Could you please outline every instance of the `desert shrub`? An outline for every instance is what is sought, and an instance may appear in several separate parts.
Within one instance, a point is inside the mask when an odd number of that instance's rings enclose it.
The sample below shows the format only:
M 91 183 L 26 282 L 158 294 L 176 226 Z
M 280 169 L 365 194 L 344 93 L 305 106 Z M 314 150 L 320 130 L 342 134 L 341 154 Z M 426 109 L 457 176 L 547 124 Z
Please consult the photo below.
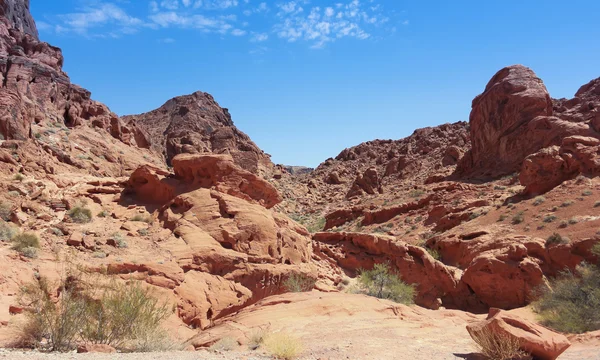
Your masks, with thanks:
M 425 191 L 420 189 L 414 189 L 409 192 L 409 196 L 412 198 L 418 198 L 424 195 L 425 193 Z
M 128 243 L 125 240 L 122 234 L 118 232 L 116 232 L 111 235 L 111 238 L 114 242 L 116 247 L 119 248 L 126 248 L 128 247 Z
M 550 283 L 551 289 L 543 291 L 542 295 L 534 304 L 534 309 L 540 314 L 543 324 L 561 332 L 578 333 L 600 330 L 600 270 L 594 265 L 585 264 L 577 267 L 578 277 L 571 273 L 564 273 Z
M 498 222 L 502 222 L 507 219 L 508 216 L 505 214 L 501 214 L 499 217 Z
M 325 226 L 326 222 L 326 220 L 324 217 L 320 217 L 315 220 L 307 225 L 307 230 L 312 233 L 315 233 L 323 230 Z
M 51 227 L 49 230 L 51 233 L 57 236 L 63 236 L 65 235 L 61 229 L 55 227 Z
M 210 346 L 210 349 L 216 351 L 231 351 L 235 349 L 239 346 L 238 342 L 234 339 L 230 337 L 224 337 Z
M 131 221 L 138 222 L 144 222 L 149 224 L 153 222 L 153 220 L 152 216 L 149 215 L 137 214 L 136 215 L 132 217 Z
M 570 206 L 574 204 L 574 201 L 572 200 L 567 200 L 569 201 L 564 201 L 561 205 L 562 208 Z
M 89 342 L 99 344 L 107 344 L 119 349 L 132 350 L 131 345 L 160 329 L 160 324 L 170 314 L 170 310 L 166 303 L 161 303 L 147 288 L 143 288 L 139 282 L 130 281 L 126 284 L 113 282 L 99 291 L 99 301 L 87 301 L 86 306 L 86 320 L 82 330 L 82 337 Z
M 25 176 L 23 174 L 19 173 L 18 173 L 16 174 L 15 174 L 13 178 L 17 181 L 21 181 L 25 179 Z
M 22 253 L 24 249 L 29 248 L 40 248 L 39 238 L 35 234 L 31 233 L 23 233 L 13 237 L 11 240 L 13 244 L 12 249 L 16 250 Z
M 578 223 L 579 221 L 576 217 L 572 217 L 574 218 L 569 219 L 568 223 L 572 225 L 574 225 Z
M 303 350 L 300 340 L 293 336 L 288 334 L 283 333 L 269 334 L 264 340 L 264 346 L 269 353 L 273 356 L 278 359 L 287 360 L 291 360 L 297 358 Z
M 498 334 L 486 329 L 482 330 L 471 334 L 478 348 L 478 351 L 486 358 L 492 360 L 505 360 L 526 359 L 530 359 L 527 353 L 523 352 L 520 348 L 520 342 L 518 338 L 505 334 Z
M 524 213 L 525 212 L 521 211 L 519 212 L 513 216 L 512 221 L 511 221 L 513 225 L 521 224 L 524 220 Z
M 285 280 L 283 284 L 286 291 L 291 292 L 306 292 L 310 291 L 315 287 L 316 279 L 310 277 L 303 274 L 297 274 L 293 273 Z
M 92 211 L 82 205 L 78 205 L 70 209 L 68 213 L 69 217 L 71 218 L 73 222 L 78 223 L 87 223 L 91 222 L 92 218 Z
M 250 333 L 249 337 L 248 346 L 250 350 L 255 350 L 259 348 L 264 342 L 265 339 L 267 335 L 267 332 L 263 329 L 255 329 Z
M 16 236 L 19 230 L 16 226 L 10 223 L 5 222 L 2 220 L 0 220 L 0 241 L 10 241 L 12 238 Z
M 593 195 L 593 191 L 592 191 L 588 189 L 589 190 L 584 190 L 582 193 L 583 196 L 589 196 Z
M 147 236 L 149 232 L 150 231 L 146 228 L 144 229 L 140 229 L 137 231 L 139 235 L 143 236 Z
M 106 258 L 107 256 L 107 254 L 101 251 L 97 251 L 92 254 L 93 259 L 94 258 Z
M 426 248 L 427 252 L 436 260 L 441 261 L 441 254 L 437 250 L 429 248 Z
M 103 210 L 97 214 L 98 217 L 103 218 L 108 217 L 110 214 L 111 213 L 107 210 Z
M 28 311 L 26 312 L 27 320 L 23 326 L 28 330 L 22 332 L 29 334 L 30 341 L 35 342 L 38 346 L 41 339 L 47 339 L 47 349 L 53 351 L 66 351 L 74 348 L 78 339 L 78 335 L 85 322 L 85 318 L 86 306 L 84 301 L 77 295 L 73 289 L 62 288 L 59 301 L 55 304 L 51 295 L 52 291 L 48 282 L 44 277 L 38 281 L 27 285 L 22 290 L 22 296 L 28 305 Z
M 546 201 L 545 197 L 541 196 L 539 196 L 534 199 L 533 204 L 534 206 L 538 206 L 545 202 Z
M 557 216 L 553 215 L 546 215 L 543 220 L 543 222 L 547 223 L 551 223 L 555 221 L 557 218 Z
M 1 203 L 0 204 L 0 220 L 9 221 L 11 221 L 10 220 L 12 213 L 12 204 L 3 202 Z
M 372 270 L 361 270 L 358 278 L 358 282 L 362 291 L 368 295 L 383 299 L 387 299 L 404 304 L 412 304 L 414 301 L 415 291 L 414 287 L 405 283 L 395 274 L 391 273 L 390 268 L 387 264 L 376 264 Z
M 84 282 L 80 279 L 70 276 L 58 286 L 60 295 L 57 303 L 51 297 L 54 287 L 43 278 L 22 288 L 22 300 L 28 304 L 27 321 L 24 327 L 37 329 L 37 334 L 30 334 L 29 338 L 48 339 L 48 350 L 63 351 L 73 349 L 78 342 L 85 342 L 99 344 L 107 344 L 123 351 L 155 349 L 157 344 L 150 346 L 150 339 L 157 340 L 156 334 L 160 334 L 160 324 L 171 313 L 166 304 L 162 304 L 146 289 L 136 282 L 125 284 L 111 282 L 107 285 L 101 286 Z
M 37 257 L 38 253 L 38 249 L 33 247 L 26 247 L 21 250 L 20 251 L 21 255 L 26 256 L 24 257 L 30 258 L 32 259 Z
M 599 257 L 600 257 L 600 243 L 598 243 L 594 245 L 591 250 L 593 254 Z
M 561 244 L 566 244 L 569 242 L 567 238 L 562 237 L 561 235 L 557 233 L 553 233 L 553 234 L 549 236 L 546 240 L 546 246 Z
M 600 207 L 600 201 L 596 201 L 594 205 L 594 208 L 596 208 Z

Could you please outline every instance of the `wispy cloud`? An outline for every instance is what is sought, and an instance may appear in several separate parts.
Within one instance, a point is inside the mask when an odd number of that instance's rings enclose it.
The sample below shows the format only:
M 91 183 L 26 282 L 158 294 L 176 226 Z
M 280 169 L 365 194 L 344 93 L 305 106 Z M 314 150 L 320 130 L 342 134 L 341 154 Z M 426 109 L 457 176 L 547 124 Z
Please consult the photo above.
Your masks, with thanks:
M 378 27 L 389 21 L 388 17 L 384 16 L 379 6 L 368 6 L 357 0 L 352 0 L 345 3 L 338 3 L 324 8 L 317 6 L 305 10 L 298 1 L 291 1 L 279 5 L 280 11 L 277 15 L 279 21 L 275 26 L 277 36 L 290 42 L 302 40 L 310 42 L 312 48 L 322 48 L 328 43 L 344 37 L 350 37 L 362 40 L 368 39 L 372 36 L 366 27 Z
M 141 9 L 138 2 L 115 0 L 95 0 L 71 13 L 54 15 L 49 15 L 45 22 L 37 22 L 41 31 L 78 34 L 96 37 L 117 37 L 147 29 L 159 30 L 172 28 L 191 29 L 203 32 L 240 37 L 247 37 L 248 41 L 258 43 L 280 39 L 289 42 L 306 42 L 311 48 L 321 48 L 342 38 L 353 38 L 357 40 L 366 40 L 377 34 L 392 33 L 396 26 L 383 27 L 390 20 L 377 0 L 321 0 L 319 6 L 314 6 L 310 0 L 282 0 L 271 3 L 266 1 L 248 0 L 144 0 Z M 401 19 L 395 24 L 407 26 L 410 22 L 406 19 Z M 160 39 L 175 40 L 168 36 Z

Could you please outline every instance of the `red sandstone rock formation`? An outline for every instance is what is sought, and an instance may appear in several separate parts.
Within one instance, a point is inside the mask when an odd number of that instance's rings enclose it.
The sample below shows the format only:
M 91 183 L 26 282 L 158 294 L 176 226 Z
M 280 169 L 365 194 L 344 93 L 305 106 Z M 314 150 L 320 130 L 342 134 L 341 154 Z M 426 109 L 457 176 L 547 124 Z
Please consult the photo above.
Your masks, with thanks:
M 248 136 L 236 128 L 227 109 L 221 108 L 210 94 L 202 92 L 197 92 L 190 95 L 182 96 L 171 99 L 158 109 L 142 114 L 123 117 L 125 121 L 136 123 L 150 135 L 153 149 L 163 154 L 169 165 L 177 154 L 191 154 L 206 153 L 227 154 L 231 155 L 238 166 L 253 173 L 263 175 L 272 171 L 272 164 L 269 156 L 257 147 Z

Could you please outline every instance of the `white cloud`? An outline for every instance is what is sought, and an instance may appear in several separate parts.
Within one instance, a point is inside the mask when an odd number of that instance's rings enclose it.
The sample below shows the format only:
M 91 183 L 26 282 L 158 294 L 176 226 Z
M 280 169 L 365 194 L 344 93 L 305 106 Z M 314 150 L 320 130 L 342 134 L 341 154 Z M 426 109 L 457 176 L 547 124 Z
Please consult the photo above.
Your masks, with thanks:
M 327 44 L 341 38 L 350 37 L 362 40 L 367 39 L 372 36 L 366 29 L 367 27 L 380 26 L 389 20 L 381 12 L 381 6 L 365 6 L 358 0 L 351 0 L 344 3 L 340 2 L 324 8 L 317 6 L 311 8 L 309 12 L 299 10 L 299 4 L 295 1 L 279 4 L 280 11 L 277 15 L 280 20 L 275 26 L 277 36 L 290 42 L 302 40 L 311 42 L 311 48 L 322 48 Z
M 269 37 L 268 34 L 264 33 L 254 33 L 251 38 L 250 41 L 253 42 L 262 42 L 267 41 Z
M 170 38 L 166 29 L 175 28 L 196 30 L 200 32 L 234 36 L 247 36 L 250 42 L 261 43 L 277 38 L 290 42 L 305 42 L 314 48 L 321 48 L 342 38 L 367 39 L 385 33 L 393 33 L 396 27 L 384 25 L 389 21 L 388 14 L 393 17 L 394 12 L 385 12 L 384 7 L 379 4 L 380 0 L 320 0 L 320 6 L 311 5 L 311 0 L 276 0 L 272 2 L 257 0 L 145 0 L 143 10 L 134 16 L 129 13 L 139 3 L 128 0 L 93 0 L 89 6 L 83 6 L 76 12 L 54 16 L 54 21 L 38 22 L 41 31 L 51 31 L 57 33 L 78 33 L 83 35 L 111 38 L 133 33 L 145 29 L 166 32 L 159 38 L 162 43 Z M 409 25 L 409 20 L 396 19 L 395 25 Z M 262 16 L 253 17 L 254 13 Z
M 121 8 L 111 3 L 107 3 L 94 7 L 85 7 L 82 11 L 63 15 L 59 15 L 59 19 L 62 20 L 61 31 L 70 32 L 70 31 L 83 34 L 87 34 L 90 29 L 97 27 L 102 27 L 108 25 L 112 28 L 111 34 L 124 33 L 134 33 L 136 28 L 144 23 L 141 19 L 129 15 Z

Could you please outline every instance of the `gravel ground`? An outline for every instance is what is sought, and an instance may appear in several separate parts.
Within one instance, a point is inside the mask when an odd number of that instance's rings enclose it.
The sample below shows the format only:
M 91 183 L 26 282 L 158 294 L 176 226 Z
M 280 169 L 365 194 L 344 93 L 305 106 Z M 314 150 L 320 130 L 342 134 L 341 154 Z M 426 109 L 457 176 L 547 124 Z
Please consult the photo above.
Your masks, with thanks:
M 96 353 L 78 354 L 73 352 L 69 353 L 43 353 L 31 351 L 17 351 L 0 349 L 0 359 L 15 360 L 27 359 L 28 360 L 166 360 L 236 360 L 240 359 L 251 360 L 265 360 L 271 358 L 247 352 L 227 352 L 219 353 L 207 351 L 187 352 L 138 353 L 100 354 Z

